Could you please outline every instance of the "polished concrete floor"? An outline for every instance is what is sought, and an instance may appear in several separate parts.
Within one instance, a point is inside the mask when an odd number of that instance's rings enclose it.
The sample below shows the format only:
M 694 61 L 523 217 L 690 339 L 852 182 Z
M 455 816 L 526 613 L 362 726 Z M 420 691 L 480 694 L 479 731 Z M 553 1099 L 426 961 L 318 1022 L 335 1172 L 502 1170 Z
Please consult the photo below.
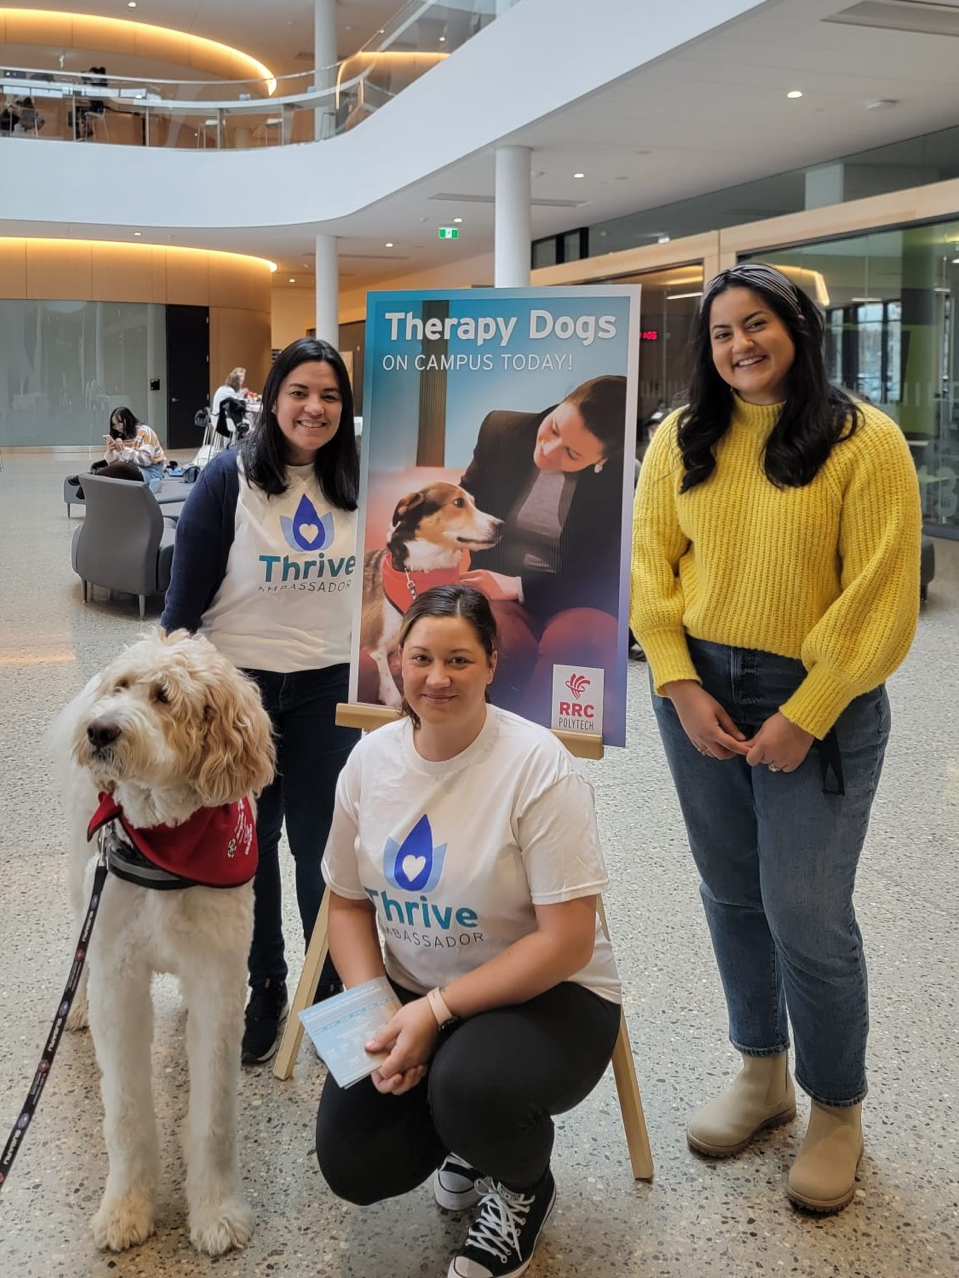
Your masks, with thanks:
M 645 666 L 630 666 L 629 747 L 591 766 L 613 884 L 607 903 L 656 1166 L 653 1184 L 633 1183 L 611 1076 L 559 1126 L 555 1162 L 559 1201 L 529 1273 L 531 1278 L 620 1275 L 666 1278 L 728 1278 L 757 1274 L 886 1277 L 959 1274 L 959 1083 L 956 982 L 959 961 L 959 543 L 937 541 L 939 568 L 911 655 L 890 684 L 895 726 L 859 880 L 858 907 L 870 961 L 873 1026 L 865 1155 L 855 1202 L 841 1216 L 821 1219 L 796 1214 L 783 1196 L 784 1175 L 801 1136 L 801 1122 L 768 1135 L 738 1159 L 710 1164 L 688 1153 L 682 1132 L 687 1112 L 721 1085 L 736 1063 L 726 1041 L 724 1011 L 681 824 L 649 709 Z M 164 1175 L 158 1232 L 146 1245 L 118 1257 L 96 1252 L 88 1228 L 106 1173 L 95 1061 L 88 1035 L 66 1035 L 40 1108 L 0 1202 L 0 1278 L 81 1276 L 318 1275 L 322 1278 L 416 1278 L 442 1275 L 462 1227 L 435 1207 L 428 1188 L 363 1211 L 340 1203 L 324 1188 L 312 1154 L 314 1113 L 324 1069 L 305 1047 L 290 1083 L 276 1082 L 269 1070 L 245 1071 L 241 1083 L 241 1164 L 257 1232 L 246 1250 L 214 1262 L 192 1253 L 185 1227 L 177 1133 L 187 1090 L 180 1048 L 183 1020 L 175 987 L 157 983 L 156 1104 L 164 1129 Z M 110 656 L 142 631 L 134 600 L 100 593 L 84 606 L 68 554 L 77 519 L 68 522 L 61 496 L 63 475 L 81 467 L 78 459 L 7 453 L 0 479 L 0 1141 L 4 1142 L 31 1079 L 69 967 L 74 932 L 64 896 L 64 825 L 41 733 L 56 711 Z

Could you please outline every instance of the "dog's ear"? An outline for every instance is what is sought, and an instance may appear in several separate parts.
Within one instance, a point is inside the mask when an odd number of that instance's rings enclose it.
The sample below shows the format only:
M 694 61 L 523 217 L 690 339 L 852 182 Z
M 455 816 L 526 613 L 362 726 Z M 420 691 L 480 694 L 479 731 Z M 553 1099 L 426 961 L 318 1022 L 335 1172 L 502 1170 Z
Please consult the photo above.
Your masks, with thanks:
M 414 491 L 401 498 L 394 510 L 391 523 L 395 526 L 405 519 L 409 512 L 422 505 L 425 501 L 425 494 L 421 491 Z
M 258 688 L 253 681 L 238 671 L 231 670 L 228 677 L 221 677 L 209 683 L 203 714 L 205 729 L 199 754 L 196 787 L 206 806 L 216 806 L 237 801 L 246 794 L 258 795 L 274 778 L 275 752 L 270 721 L 261 701 Z

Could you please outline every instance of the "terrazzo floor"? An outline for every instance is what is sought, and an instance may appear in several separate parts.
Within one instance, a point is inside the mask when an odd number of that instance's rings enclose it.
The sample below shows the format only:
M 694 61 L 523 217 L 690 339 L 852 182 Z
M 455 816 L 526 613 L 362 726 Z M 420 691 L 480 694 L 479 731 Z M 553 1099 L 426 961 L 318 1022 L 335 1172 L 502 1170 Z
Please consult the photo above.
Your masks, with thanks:
M 802 1121 L 770 1134 L 737 1159 L 712 1164 L 688 1153 L 682 1133 L 687 1112 L 720 1087 L 736 1065 L 726 1040 L 724 1009 L 678 812 L 650 711 L 644 665 L 629 668 L 629 746 L 590 766 L 613 887 L 606 899 L 656 1167 L 653 1184 L 633 1183 L 611 1074 L 579 1109 L 560 1121 L 555 1153 L 558 1203 L 529 1272 L 530 1278 L 621 1275 L 663 1278 L 732 1278 L 755 1274 L 868 1276 L 959 1275 L 959 1121 L 956 1013 L 959 890 L 959 543 L 938 540 L 938 570 L 910 657 L 890 683 L 895 725 L 859 879 L 858 908 L 869 955 L 873 1025 L 865 1154 L 855 1202 L 840 1216 L 821 1219 L 797 1214 L 784 1199 L 783 1178 L 801 1137 Z M 66 1035 L 36 1118 L 0 1200 L 0 1278 L 260 1276 L 383 1278 L 443 1275 L 463 1226 L 437 1209 L 427 1185 L 403 1199 L 360 1210 L 335 1200 L 320 1179 L 312 1153 L 314 1113 L 324 1069 L 305 1046 L 291 1082 L 279 1083 L 268 1069 L 244 1071 L 241 1082 L 241 1162 L 246 1192 L 256 1211 L 256 1232 L 247 1249 L 215 1261 L 195 1255 L 186 1234 L 177 1128 L 185 1108 L 186 1079 L 180 1051 L 184 1020 L 174 984 L 159 981 L 154 1068 L 164 1167 L 157 1235 L 119 1257 L 96 1251 L 88 1228 L 106 1173 L 96 1066 L 88 1034 Z M 46 724 L 88 677 L 142 630 L 134 599 L 98 593 L 84 606 L 68 553 L 77 518 L 68 522 L 61 496 L 63 475 L 82 468 L 82 458 L 7 452 L 0 478 L 0 1145 L 5 1140 L 31 1079 L 66 975 L 74 937 L 64 893 L 64 828 L 53 771 L 40 741 Z

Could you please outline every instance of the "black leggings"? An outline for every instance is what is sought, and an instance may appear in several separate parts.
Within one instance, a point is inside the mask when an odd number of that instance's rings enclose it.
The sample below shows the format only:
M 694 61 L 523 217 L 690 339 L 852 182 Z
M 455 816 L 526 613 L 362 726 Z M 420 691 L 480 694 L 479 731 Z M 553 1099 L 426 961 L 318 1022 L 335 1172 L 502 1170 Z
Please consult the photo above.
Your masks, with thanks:
M 335 1195 L 362 1206 L 408 1192 L 424 1181 L 451 1151 L 485 1175 L 516 1189 L 536 1185 L 549 1165 L 554 1133 L 551 1116 L 572 1109 L 591 1092 L 608 1066 L 620 1024 L 621 1008 L 572 982 L 565 982 L 523 1004 L 499 1008 L 471 1017 L 441 1035 L 425 1080 L 401 1096 L 382 1095 L 367 1078 L 344 1091 L 328 1076 L 320 1101 L 316 1127 L 316 1151 L 321 1172 Z M 417 996 L 400 991 L 404 1001 Z

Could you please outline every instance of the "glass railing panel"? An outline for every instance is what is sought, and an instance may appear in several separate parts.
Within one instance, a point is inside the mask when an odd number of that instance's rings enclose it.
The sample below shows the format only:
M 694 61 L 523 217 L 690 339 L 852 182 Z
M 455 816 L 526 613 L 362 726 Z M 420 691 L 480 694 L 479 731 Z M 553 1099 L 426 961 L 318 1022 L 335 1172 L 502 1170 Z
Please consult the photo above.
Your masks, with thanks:
M 410 0 L 355 54 L 332 67 L 302 71 L 270 80 L 205 81 L 102 75 L 35 68 L 0 67 L 0 135 L 144 146 L 238 148 L 262 145 L 287 145 L 332 136 L 355 128 L 492 22 L 507 0 L 451 0 L 447 3 Z

